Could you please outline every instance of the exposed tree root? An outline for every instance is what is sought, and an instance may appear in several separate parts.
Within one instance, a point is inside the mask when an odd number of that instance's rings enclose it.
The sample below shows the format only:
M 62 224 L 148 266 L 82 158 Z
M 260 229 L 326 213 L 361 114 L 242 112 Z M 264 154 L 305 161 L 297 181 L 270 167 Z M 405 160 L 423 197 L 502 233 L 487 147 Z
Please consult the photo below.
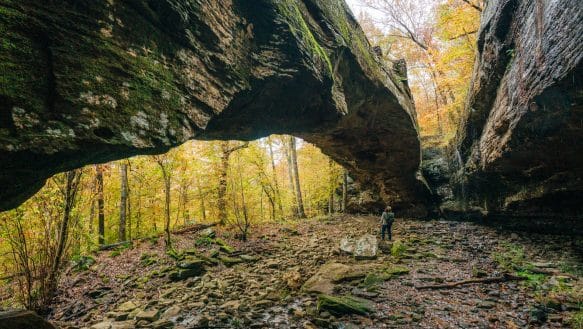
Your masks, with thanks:
M 521 281 L 526 279 L 526 278 L 505 273 L 501 276 L 497 277 L 479 278 L 474 279 L 470 279 L 454 282 L 442 284 L 433 285 L 415 286 L 415 288 L 419 290 L 426 289 L 446 289 L 453 288 L 459 286 L 468 284 L 483 283 L 493 283 L 513 281 Z

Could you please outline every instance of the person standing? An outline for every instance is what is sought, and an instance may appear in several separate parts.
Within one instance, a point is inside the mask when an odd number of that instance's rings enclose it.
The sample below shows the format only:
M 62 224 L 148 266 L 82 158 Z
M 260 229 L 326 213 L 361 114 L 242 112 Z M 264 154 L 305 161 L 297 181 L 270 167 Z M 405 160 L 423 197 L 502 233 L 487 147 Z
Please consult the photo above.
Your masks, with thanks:
M 383 212 L 381 216 L 380 222 L 381 226 L 381 240 L 384 240 L 385 232 L 386 232 L 388 236 L 388 240 L 391 241 L 392 239 L 392 231 L 391 233 L 392 225 L 393 223 L 395 218 L 395 214 L 391 211 L 393 209 L 389 206 L 387 206 Z

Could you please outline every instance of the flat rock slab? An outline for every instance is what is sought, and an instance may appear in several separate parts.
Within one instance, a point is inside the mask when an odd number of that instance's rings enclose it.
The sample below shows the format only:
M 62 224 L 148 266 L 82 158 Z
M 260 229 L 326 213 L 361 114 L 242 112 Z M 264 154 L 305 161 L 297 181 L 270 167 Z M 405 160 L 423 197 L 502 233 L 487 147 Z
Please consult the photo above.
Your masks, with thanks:
M 367 272 L 371 270 L 372 266 L 355 266 L 338 263 L 329 263 L 322 266 L 315 275 L 306 281 L 302 287 L 302 291 L 310 293 L 315 293 L 330 294 L 333 292 L 335 284 L 340 282 L 366 277 Z
M 18 310 L 16 311 L 0 312 L 0 329 L 32 329 L 30 328 L 39 329 L 56 329 L 52 324 L 46 321 L 35 313 L 31 311 Z
M 117 309 L 118 312 L 130 312 L 138 308 L 138 306 L 135 302 L 131 301 L 127 301 L 118 306 Z
M 153 310 L 143 311 L 141 312 L 136 315 L 136 320 L 145 320 L 151 322 L 153 322 L 159 319 L 159 314 L 160 314 L 159 310 L 155 309 L 151 309 Z
M 374 308 L 374 303 L 368 300 L 347 295 L 348 296 L 340 296 L 320 295 L 318 298 L 318 302 L 317 307 L 320 312 L 325 311 L 338 316 L 349 314 L 353 314 L 366 315 L 372 312 Z

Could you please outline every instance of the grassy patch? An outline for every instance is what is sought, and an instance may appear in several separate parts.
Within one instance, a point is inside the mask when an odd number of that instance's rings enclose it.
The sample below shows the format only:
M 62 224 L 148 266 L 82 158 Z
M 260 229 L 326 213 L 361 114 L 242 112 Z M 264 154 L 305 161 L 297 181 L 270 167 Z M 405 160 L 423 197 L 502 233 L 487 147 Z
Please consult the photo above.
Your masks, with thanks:
M 567 262 L 562 262 L 559 266 L 560 270 L 565 273 L 568 273 L 578 277 L 583 277 L 583 265 Z
M 396 240 L 393 244 L 391 248 L 391 255 L 394 257 L 399 258 L 403 257 L 407 250 L 407 246 L 400 240 Z
M 141 264 L 145 266 L 149 266 L 154 264 L 158 262 L 158 258 L 151 254 L 145 253 L 141 255 L 140 260 Z
M 495 252 L 492 256 L 495 262 L 497 262 L 500 268 L 509 273 L 514 273 L 519 276 L 526 278 L 525 284 L 529 286 L 535 290 L 539 290 L 543 284 L 547 281 L 548 276 L 544 274 L 535 273 L 532 271 L 533 267 L 527 260 L 522 246 L 510 243 L 502 243 L 500 252 Z
M 526 260 L 523 247 L 515 244 L 509 243 L 503 243 L 501 246 L 502 250 L 498 252 L 493 253 L 493 258 L 495 262 L 497 262 L 502 269 L 508 272 L 521 271 L 525 270 Z
M 181 252 L 174 249 L 171 249 L 167 251 L 166 254 L 175 260 L 178 261 L 183 260 L 185 256 L 184 253 Z
M 571 316 L 568 323 L 575 329 L 583 329 L 583 306 L 581 306 L 579 311 L 578 311 Z

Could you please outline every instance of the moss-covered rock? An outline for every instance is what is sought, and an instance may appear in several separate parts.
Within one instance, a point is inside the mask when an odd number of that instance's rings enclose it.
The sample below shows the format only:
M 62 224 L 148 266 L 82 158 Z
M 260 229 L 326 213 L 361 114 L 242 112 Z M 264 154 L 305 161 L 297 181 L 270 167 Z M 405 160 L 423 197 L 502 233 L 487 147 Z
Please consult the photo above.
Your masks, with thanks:
M 178 281 L 187 279 L 187 278 L 199 276 L 203 274 L 204 272 L 204 268 L 190 268 L 188 269 L 180 269 L 173 271 L 168 274 L 168 278 L 173 281 Z
M 219 259 L 225 266 L 232 266 L 241 263 L 245 262 L 244 261 L 243 259 L 237 257 L 219 256 L 218 260 Z
M 191 257 L 186 258 L 177 264 L 177 267 L 181 269 L 203 269 L 205 264 L 204 260 L 197 258 Z
M 222 251 L 229 254 L 233 253 L 237 250 L 228 244 L 223 240 L 219 238 L 217 238 L 213 241 L 220 247 L 220 251 Z
M 318 297 L 317 307 L 319 311 L 327 311 L 332 314 L 339 316 L 349 314 L 367 315 L 373 311 L 374 307 L 373 303 L 371 301 L 351 296 L 342 296 L 320 295 Z
M 301 290 L 308 293 L 316 293 L 331 294 L 334 290 L 335 285 L 340 282 L 349 281 L 365 277 L 368 272 L 371 271 L 371 267 L 366 265 L 353 266 L 339 263 L 328 263 L 321 267 L 316 274 L 315 274 L 304 283 Z

